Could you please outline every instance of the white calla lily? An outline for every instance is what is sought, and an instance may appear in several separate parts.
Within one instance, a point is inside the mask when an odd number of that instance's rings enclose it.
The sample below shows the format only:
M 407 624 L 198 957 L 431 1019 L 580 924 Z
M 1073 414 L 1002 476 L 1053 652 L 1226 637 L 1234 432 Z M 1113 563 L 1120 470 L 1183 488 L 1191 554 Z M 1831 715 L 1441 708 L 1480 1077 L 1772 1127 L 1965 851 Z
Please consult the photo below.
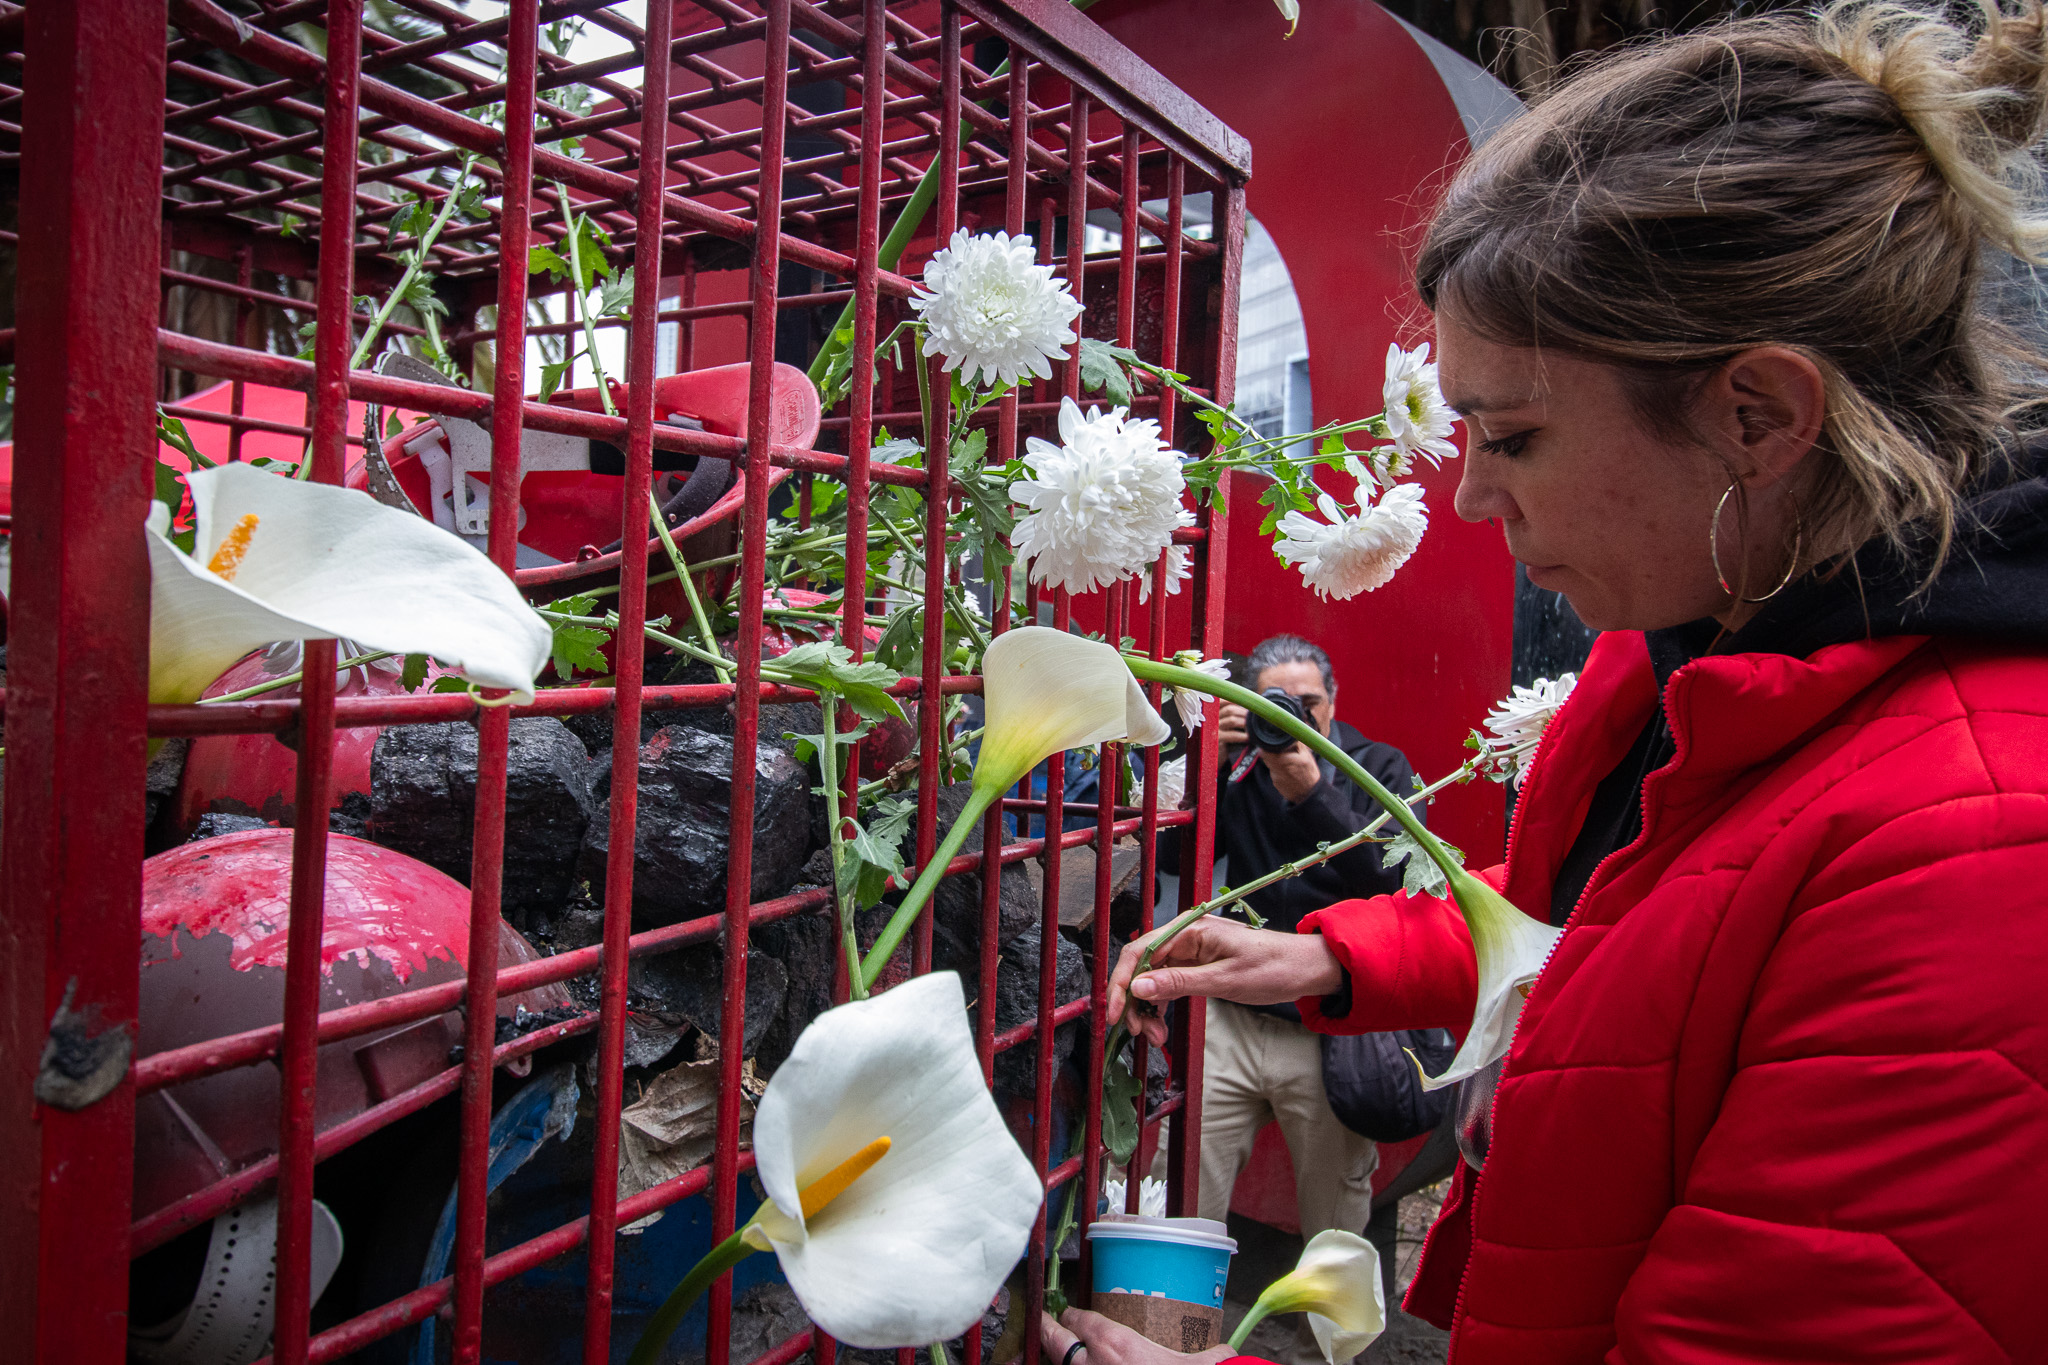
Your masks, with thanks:
M 1350 1232 L 1333 1229 L 1319 1233 L 1307 1243 L 1295 1269 L 1266 1288 L 1230 1339 L 1232 1348 L 1241 1347 L 1252 1327 L 1272 1313 L 1306 1312 L 1310 1328 L 1327 1362 L 1342 1365 L 1366 1349 L 1385 1329 L 1385 1307 L 1378 1252 L 1369 1242 Z
M 653 1365 L 697 1298 L 721 1274 L 753 1251 L 772 1250 L 800 1303 L 815 1323 L 843 1344 L 871 1350 L 946 1341 L 976 1326 L 1023 1252 L 1043 1198 L 1043 1183 L 1002 1120 L 982 1073 L 958 975 L 942 971 L 918 977 L 881 995 L 826 1010 L 804 1030 L 757 1105 L 752 1132 L 757 1174 L 768 1197 L 748 1224 L 695 1265 L 652 1318 L 631 1356 L 631 1365 Z
M 1473 1024 L 1447 1070 L 1437 1078 L 1421 1073 L 1425 1091 L 1448 1086 L 1491 1065 L 1509 1050 L 1528 988 L 1537 979 L 1562 931 L 1530 916 L 1477 878 L 1463 873 L 1464 885 L 1456 886 L 1456 896 L 1473 940 L 1477 964 L 1478 991 Z
M 1150 704 L 1122 656 L 1111 645 L 1047 627 L 1025 626 L 996 637 L 983 656 L 985 728 L 974 780 L 976 787 L 1008 788 L 1051 754 L 1122 739 L 1141 747 L 1163 743 L 1172 732 Z
M 983 656 L 984 727 L 969 797 L 931 859 L 863 960 L 862 972 L 869 983 L 878 976 L 933 893 L 947 865 L 987 809 L 1035 767 L 1053 754 L 1110 741 L 1125 741 L 1140 747 L 1162 744 L 1172 732 L 1148 700 L 1126 661 L 1113 646 L 1047 627 L 1025 626 L 1005 632 L 990 643 Z
M 534 678 L 549 656 L 551 632 L 502 571 L 467 543 L 426 520 L 380 504 L 363 492 L 282 477 L 242 464 L 228 464 L 187 474 L 194 505 L 197 557 L 186 555 L 167 539 L 168 510 L 154 502 L 147 537 L 152 576 L 149 696 L 153 702 L 195 702 L 218 676 L 249 651 L 279 640 L 345 638 L 375 649 L 432 655 L 479 685 L 510 690 L 520 702 L 532 700 Z
M 869 1349 L 948 1341 L 977 1323 L 1023 1253 L 1043 1194 L 1043 1186 L 1004 1123 L 982 1075 L 958 975 L 943 971 L 914 979 L 880 995 L 826 1011 L 806 1029 L 770 1083 L 755 1113 L 753 1140 L 759 1178 L 769 1198 L 748 1239 L 772 1247 L 797 1297 L 815 1322 L 842 1343 Z M 813 1196 L 835 1173 L 859 1162 L 886 1138 L 886 1153 L 824 1200 Z

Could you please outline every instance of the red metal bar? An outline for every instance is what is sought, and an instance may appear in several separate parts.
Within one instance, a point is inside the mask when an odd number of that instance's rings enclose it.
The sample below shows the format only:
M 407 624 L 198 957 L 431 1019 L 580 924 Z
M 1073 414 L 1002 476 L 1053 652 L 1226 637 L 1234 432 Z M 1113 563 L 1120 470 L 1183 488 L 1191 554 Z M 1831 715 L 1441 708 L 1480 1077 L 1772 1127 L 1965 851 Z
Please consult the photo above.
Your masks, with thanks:
M 624 1030 L 637 816 L 637 783 L 644 666 L 647 562 L 637 551 L 621 558 L 613 767 L 605 902 L 600 1054 L 583 1347 L 585 1365 L 601 1365 L 609 1360 L 616 1244 L 619 1125 L 623 1099 Z M 636 245 L 652 248 L 635 274 L 635 290 L 622 541 L 631 547 L 644 543 L 650 519 L 654 412 L 654 365 L 664 208 L 665 161 L 656 155 L 641 158 L 636 209 Z M 649 5 L 642 92 L 643 145 L 664 145 L 670 73 L 669 42 L 674 7 Z M 765 395 L 755 395 L 755 411 L 766 412 Z
M 147 322 L 157 314 L 158 224 L 134 210 L 158 196 L 164 7 L 131 0 L 81 0 L 25 14 L 20 196 L 36 210 L 22 215 L 19 234 L 14 566 L 9 622 L 16 718 L 4 754 L 9 789 L 35 798 L 6 803 L 0 880 L 0 1060 L 7 1078 L 0 1090 L 0 1242 L 0 1318 L 23 1359 L 114 1364 L 126 1356 L 126 1263 L 118 1233 L 130 1214 L 135 1093 L 125 1078 L 137 1010 L 136 943 L 142 826 L 149 572 L 139 527 L 150 497 L 147 467 L 132 454 L 154 446 L 155 357 Z M 98 1063 L 82 1078 L 46 1066 L 45 1045 L 59 1029 Z
M 473 1365 L 481 1356 L 488 1188 L 497 1012 L 498 939 L 503 880 L 510 715 L 504 707 L 488 709 L 479 721 L 462 1079 L 451 1357 L 457 1365 Z M 513 0 L 508 18 L 505 177 L 499 227 L 503 258 L 523 262 L 530 237 L 534 91 L 538 33 L 537 0 Z M 504 402 L 493 407 L 489 550 L 492 560 L 509 575 L 516 566 L 518 514 L 521 485 L 522 407 Z M 493 393 L 520 393 L 524 384 L 527 271 L 501 270 L 498 281 L 499 343 L 495 358 Z
M 926 696 L 936 696 L 945 667 L 946 590 L 948 585 L 946 472 L 949 458 L 952 378 L 939 357 L 919 358 L 929 377 L 930 409 L 926 440 L 926 466 L 932 473 L 925 504 L 922 678 Z M 959 13 L 951 3 L 941 3 L 941 128 L 935 232 L 938 243 L 949 243 L 958 221 L 959 167 L 959 132 L 961 112 Z M 951 776 L 945 770 L 944 702 L 919 706 L 919 805 L 915 854 L 920 868 L 933 857 L 937 839 L 937 798 L 940 785 Z M 911 970 L 915 975 L 930 971 L 935 908 L 928 902 L 911 935 Z
M 271 1183 L 276 1175 L 277 1159 L 275 1153 L 136 1221 L 130 1229 L 129 1256 L 138 1256 L 215 1217 Z M 314 1147 L 316 1161 L 323 1160 L 373 1133 L 457 1091 L 467 1067 L 452 1067 L 317 1134 Z M 542 1047 L 588 1031 L 596 1026 L 597 1014 L 590 1013 L 533 1031 L 496 1047 L 487 1056 L 492 1068 L 528 1055 Z
M 1087 92 L 1076 86 L 1070 99 L 1068 156 L 1065 171 L 1068 189 L 1067 206 L 1067 278 L 1076 298 L 1085 302 L 1086 218 L 1088 206 L 1088 187 L 1086 173 L 1091 105 Z M 1078 345 L 1062 370 L 1062 394 L 1078 401 L 1080 395 L 1080 367 Z M 1076 324 L 1085 322 L 1085 314 Z
M 281 1064 L 275 1353 L 280 1365 L 304 1365 L 310 1327 L 310 1278 L 318 1018 L 321 988 L 326 848 L 331 791 L 335 642 L 326 640 L 304 643 L 296 795 Z M 347 373 L 355 340 L 349 314 L 353 297 L 355 157 L 329 156 L 323 163 L 318 305 L 309 460 L 313 478 L 337 485 L 343 477 L 348 403 Z M 325 66 L 324 146 L 354 146 L 360 55 L 361 0 L 329 0 L 326 25 L 329 59 Z
M 312 365 L 291 357 L 255 352 L 160 330 L 157 351 L 163 364 L 218 378 L 242 377 L 283 388 L 309 389 Z M 347 377 L 350 396 L 405 408 L 488 421 L 493 399 L 488 395 L 357 371 Z M 625 420 L 554 404 L 525 403 L 525 422 L 529 429 L 592 437 L 617 443 L 627 436 Z M 748 444 L 744 439 L 662 425 L 655 433 L 655 448 L 732 461 L 744 459 Z M 770 445 L 769 456 L 772 465 L 844 478 L 848 463 L 845 456 L 784 445 Z M 925 472 L 885 463 L 872 463 L 869 475 L 874 482 L 921 488 L 928 484 Z
M 1182 1120 L 1174 1124 L 1169 1147 L 1169 1212 L 1181 1217 L 1199 1208 L 1199 1144 L 1205 1004 L 1192 998 L 1177 1015 L 1169 1044 L 1186 1100 Z M 1218 186 L 1222 206 L 1217 218 L 1225 251 L 1221 274 L 1216 356 L 1217 401 L 1228 403 L 1234 396 L 1236 345 L 1235 319 L 1240 305 L 1242 246 L 1246 208 L 1242 185 Z M 1197 797 L 1193 838 L 1183 841 L 1182 903 L 1188 907 L 1207 895 L 1212 884 L 1218 752 L 1215 723 L 1204 724 L 1199 735 L 1199 763 L 1191 763 L 1187 781 Z M 1208 534 L 1201 551 L 1204 562 L 1190 589 L 1199 633 L 1197 644 L 1207 658 L 1220 655 L 1223 647 L 1224 584 L 1227 580 L 1227 513 L 1223 505 L 1210 505 L 1197 513 Z
M 751 392 L 748 419 L 747 499 L 742 524 L 742 560 L 738 601 L 744 605 L 736 640 L 739 691 L 734 704 L 734 766 L 730 786 L 731 814 L 720 1030 L 720 1094 L 738 1096 L 742 1071 L 748 941 L 748 903 L 752 869 L 752 833 L 759 712 L 758 690 L 763 634 L 759 608 L 765 579 L 770 401 L 778 315 L 775 307 L 783 251 L 782 210 L 791 12 L 791 0 L 767 0 L 761 102 L 760 179 L 750 281 L 754 306 L 750 338 Z M 739 1104 L 721 1104 L 718 1109 L 712 1204 L 714 1244 L 732 1234 L 736 1220 Z M 730 1273 L 719 1276 L 709 1292 L 706 1365 L 728 1365 L 732 1282 Z M 595 1355 L 585 1365 L 603 1365 Z
M 867 0 L 863 18 L 861 139 L 857 225 L 854 335 L 852 340 L 847 445 L 846 552 L 843 559 L 843 621 L 840 638 L 859 660 L 865 653 L 864 619 L 868 600 L 867 555 L 875 377 L 872 359 L 879 341 L 879 301 L 873 287 L 881 238 L 880 211 L 888 36 L 885 0 Z M 859 747 L 850 750 L 843 772 L 843 788 L 849 812 L 859 789 Z M 844 952 L 835 952 L 834 1000 L 842 1002 L 851 996 L 850 968 Z M 818 1365 L 828 1365 L 834 1350 L 830 1340 L 820 1337 Z

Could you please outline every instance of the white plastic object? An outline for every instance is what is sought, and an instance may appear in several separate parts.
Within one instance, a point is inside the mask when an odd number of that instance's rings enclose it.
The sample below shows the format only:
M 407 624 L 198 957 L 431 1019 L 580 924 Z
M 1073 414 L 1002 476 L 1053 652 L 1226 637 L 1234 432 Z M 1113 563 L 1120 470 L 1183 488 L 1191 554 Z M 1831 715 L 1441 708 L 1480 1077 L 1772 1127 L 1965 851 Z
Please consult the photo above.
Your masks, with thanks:
M 180 1313 L 162 1324 L 130 1333 L 130 1358 L 144 1365 L 248 1365 L 268 1353 L 273 1331 L 276 1270 L 277 1204 L 275 1195 L 252 1200 L 215 1218 L 207 1258 L 195 1300 Z M 308 1303 L 316 1303 L 334 1274 L 344 1250 L 340 1225 L 324 1203 L 312 1202 L 311 1289 Z

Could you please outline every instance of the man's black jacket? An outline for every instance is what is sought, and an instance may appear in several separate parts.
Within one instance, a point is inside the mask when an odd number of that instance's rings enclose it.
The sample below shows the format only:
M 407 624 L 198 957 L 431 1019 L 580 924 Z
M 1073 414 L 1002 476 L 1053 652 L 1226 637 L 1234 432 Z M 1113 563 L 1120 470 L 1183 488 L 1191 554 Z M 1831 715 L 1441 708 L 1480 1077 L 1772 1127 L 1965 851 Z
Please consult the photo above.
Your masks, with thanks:
M 1329 761 L 1319 759 L 1320 781 L 1299 803 L 1288 803 L 1277 790 L 1264 763 L 1254 758 L 1249 772 L 1235 783 L 1228 780 L 1235 763 L 1221 764 L 1216 856 L 1230 859 L 1226 875 L 1231 885 L 1241 885 L 1286 863 L 1313 853 L 1319 843 L 1338 840 L 1366 825 L 1381 808 L 1363 789 L 1335 772 Z M 1379 845 L 1369 843 L 1246 898 L 1271 929 L 1292 932 L 1305 914 L 1341 900 L 1370 897 L 1400 889 L 1401 876 L 1381 869 Z M 1366 739 L 1348 723 L 1333 722 L 1331 738 L 1397 797 L 1413 792 L 1413 770 L 1403 754 L 1394 747 Z M 1179 868 L 1177 829 L 1164 834 L 1160 867 L 1171 872 Z

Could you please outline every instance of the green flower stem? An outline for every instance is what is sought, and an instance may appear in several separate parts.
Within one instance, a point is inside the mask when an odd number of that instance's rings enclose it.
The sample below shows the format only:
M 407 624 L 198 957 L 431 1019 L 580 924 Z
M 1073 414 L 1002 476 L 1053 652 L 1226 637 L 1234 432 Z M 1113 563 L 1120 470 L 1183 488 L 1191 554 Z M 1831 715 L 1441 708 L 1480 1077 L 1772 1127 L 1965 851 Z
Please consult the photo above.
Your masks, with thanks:
M 1076 1202 L 1081 1180 L 1078 1173 L 1067 1182 L 1060 1218 L 1047 1243 L 1048 1261 L 1043 1299 L 1044 1310 L 1058 1318 L 1069 1304 L 1061 1286 L 1063 1263 L 1059 1253 L 1066 1240 L 1074 1232 Z M 1072 1142 L 1066 1159 L 1070 1160 L 1078 1156 L 1084 1139 L 1082 1126 L 1076 1125 Z
M 868 997 L 867 981 L 862 974 L 855 918 L 855 898 L 842 892 L 845 836 L 841 817 L 836 723 L 837 695 L 820 692 L 819 697 L 822 720 L 821 775 L 828 816 L 828 845 L 830 854 L 834 898 L 848 967 L 851 999 L 862 1000 Z
M 668 556 L 687 599 L 695 625 L 706 648 L 723 659 L 717 645 L 715 636 L 695 585 L 690 567 L 674 539 L 651 491 L 648 498 L 651 521 Z M 729 662 L 713 665 L 720 682 L 730 683 L 736 678 L 736 668 Z
M 1262 1296 L 1251 1308 L 1230 1335 L 1226 1344 L 1233 1350 L 1240 1350 L 1249 1336 L 1252 1330 L 1273 1311 Z
M 398 283 L 388 292 L 352 356 L 349 369 L 361 369 L 374 352 L 374 346 L 391 314 L 420 273 L 435 242 L 454 212 L 462 185 L 459 181 L 445 196 L 431 224 L 410 254 L 407 266 Z M 466 180 L 472 157 L 464 156 L 463 171 Z
M 870 949 L 861 967 L 861 978 L 869 987 L 877 979 L 919 914 L 932 897 L 945 869 L 988 808 L 1007 788 L 1009 784 L 985 786 L 978 777 L 966 802 L 932 857 Z
M 878 251 L 877 263 L 880 269 L 893 270 L 936 201 L 940 171 L 940 158 L 936 156 L 903 206 Z M 841 332 L 854 324 L 855 302 L 850 298 L 826 334 L 827 338 L 811 365 L 808 375 L 814 385 L 821 385 L 833 362 L 846 345 L 837 339 Z M 959 131 L 960 144 L 965 147 L 972 138 L 972 125 L 963 118 Z M 991 78 L 1009 74 L 1010 62 L 1006 59 L 990 73 Z M 1071 0 L 1075 8 L 1084 11 L 1091 7 L 1097 0 Z
M 591 361 L 596 389 L 605 414 L 614 417 L 618 415 L 610 394 L 598 349 L 594 322 L 587 300 L 588 286 L 581 261 L 579 223 L 583 215 L 573 212 L 566 188 L 557 181 L 555 187 L 567 232 L 572 282 L 576 289 L 571 302 L 581 322 L 585 338 L 586 353 Z
M 943 585 L 943 591 L 948 605 L 972 642 L 977 652 L 985 652 L 990 642 L 975 624 L 975 619 L 964 605 L 962 590 L 948 580 Z M 922 558 L 922 553 L 905 532 L 892 521 L 882 518 L 881 523 L 907 556 Z M 914 589 L 895 580 L 884 578 L 885 584 L 911 594 L 921 593 L 922 589 Z
M 1397 797 L 1336 744 L 1306 723 L 1252 691 L 1200 671 L 1127 654 L 1125 660 L 1136 677 L 1213 696 L 1244 706 L 1323 757 L 1373 797 L 1401 828 L 1411 836 L 1444 874 L 1453 893 L 1464 908 L 1463 890 L 1480 885 L 1417 817 L 1407 802 Z
M 303 678 L 303 669 L 215 697 L 200 699 L 199 705 L 218 704 L 243 700 L 301 682 Z M 334 667 L 337 672 L 394 657 L 393 651 L 378 651 L 339 661 Z
M 651 1318 L 633 1349 L 627 1365 L 658 1365 L 663 1349 L 696 1302 L 717 1278 L 756 1249 L 742 1240 L 751 1222 L 715 1247 L 691 1268 Z

